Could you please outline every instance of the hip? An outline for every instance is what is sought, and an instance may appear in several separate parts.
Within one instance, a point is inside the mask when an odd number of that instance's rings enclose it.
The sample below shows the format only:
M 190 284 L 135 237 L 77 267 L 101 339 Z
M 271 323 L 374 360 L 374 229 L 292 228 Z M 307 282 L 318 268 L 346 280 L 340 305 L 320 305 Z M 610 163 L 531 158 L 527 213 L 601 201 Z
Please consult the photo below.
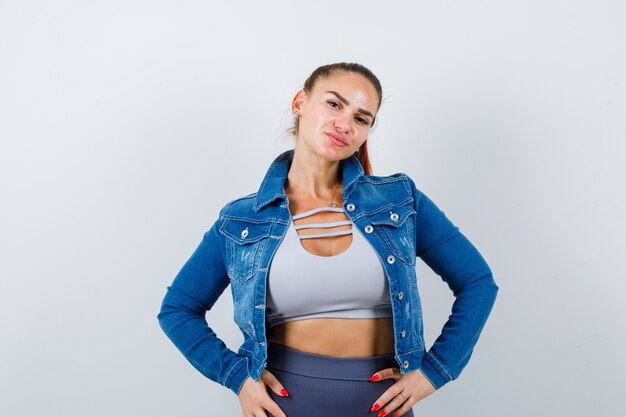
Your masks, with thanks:
M 277 378 L 289 393 L 286 397 L 279 396 L 268 388 L 268 393 L 288 417 L 318 417 L 322 415 L 341 415 L 345 417 L 372 417 L 371 406 L 395 381 L 391 379 L 376 381 L 369 380 L 372 374 L 383 369 L 397 366 L 394 355 L 390 354 L 367 357 L 336 357 L 309 353 L 271 342 L 268 345 L 268 359 L 267 370 Z M 403 416 L 413 417 L 412 409 Z

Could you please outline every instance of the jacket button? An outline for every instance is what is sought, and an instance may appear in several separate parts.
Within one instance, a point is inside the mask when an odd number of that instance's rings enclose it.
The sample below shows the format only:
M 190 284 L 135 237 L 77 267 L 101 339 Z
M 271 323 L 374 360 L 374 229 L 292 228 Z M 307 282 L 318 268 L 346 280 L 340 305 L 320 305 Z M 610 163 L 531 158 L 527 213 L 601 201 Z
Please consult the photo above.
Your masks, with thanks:
M 395 257 L 393 255 L 389 255 L 387 258 L 387 262 L 390 264 L 393 264 L 395 261 Z
M 402 330 L 401 335 L 402 338 L 404 338 L 406 334 L 406 331 L 404 330 Z
M 400 291 L 397 296 L 399 300 L 402 300 L 403 298 L 403 293 L 404 292 Z
M 248 236 L 249 232 L 248 233 L 248 228 L 244 229 L 241 233 L 241 237 L 245 239 Z
M 405 368 L 408 368 L 409 364 L 408 360 L 405 360 L 403 364 L 404 369 Z
M 346 209 L 349 211 L 354 211 L 355 209 L 355 205 L 353 203 L 349 203 L 348 205 L 347 203 Z
M 391 220 L 394 220 L 392 221 L 397 222 L 399 218 L 399 215 L 396 213 L 392 213 L 390 216 Z
M 373 227 L 372 226 L 368 224 L 369 225 L 365 226 L 365 232 L 369 234 L 370 233 L 373 231 Z

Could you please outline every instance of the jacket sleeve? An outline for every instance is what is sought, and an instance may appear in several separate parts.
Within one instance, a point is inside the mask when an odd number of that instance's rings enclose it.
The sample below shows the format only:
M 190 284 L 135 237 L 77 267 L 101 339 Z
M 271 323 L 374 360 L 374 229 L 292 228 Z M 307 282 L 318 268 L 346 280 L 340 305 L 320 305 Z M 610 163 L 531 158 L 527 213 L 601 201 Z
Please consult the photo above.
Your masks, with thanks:
M 238 395 L 242 385 L 248 376 L 248 358 L 231 351 L 208 325 L 205 315 L 213 306 L 230 282 L 225 266 L 219 230 L 219 218 L 204 235 L 199 245 L 168 287 L 157 316 L 160 326 L 167 336 L 190 363 L 207 378 L 228 388 Z
M 457 378 L 469 361 L 475 346 L 494 304 L 499 288 L 494 281 L 492 272 L 484 259 L 476 248 L 466 237 L 429 198 L 416 187 L 413 181 L 409 178 L 412 188 L 417 216 L 417 225 L 415 233 L 417 255 L 445 282 L 456 297 L 451 309 L 451 313 L 440 334 L 430 349 L 424 354 L 421 369 L 425 375 L 433 384 L 438 389 L 448 382 Z

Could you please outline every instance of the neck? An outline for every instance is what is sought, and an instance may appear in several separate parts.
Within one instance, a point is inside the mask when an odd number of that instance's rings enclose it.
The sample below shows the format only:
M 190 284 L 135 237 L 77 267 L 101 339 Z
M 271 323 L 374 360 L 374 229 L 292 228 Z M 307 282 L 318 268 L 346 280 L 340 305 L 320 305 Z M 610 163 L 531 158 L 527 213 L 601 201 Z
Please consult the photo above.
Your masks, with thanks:
M 305 193 L 314 198 L 324 201 L 331 201 L 334 192 L 334 198 L 341 194 L 342 186 L 339 176 L 340 161 L 330 161 L 311 152 L 299 152 L 296 147 L 288 173 L 285 188 L 285 192 L 298 192 Z

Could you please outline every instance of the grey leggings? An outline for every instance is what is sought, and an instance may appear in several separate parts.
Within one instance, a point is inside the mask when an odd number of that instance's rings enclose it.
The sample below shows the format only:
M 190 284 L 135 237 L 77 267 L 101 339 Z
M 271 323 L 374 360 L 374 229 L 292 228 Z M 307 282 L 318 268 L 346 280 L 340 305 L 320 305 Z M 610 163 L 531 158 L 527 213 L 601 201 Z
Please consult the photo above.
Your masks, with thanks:
M 283 397 L 276 394 L 268 388 L 268 393 L 288 417 L 375 417 L 380 411 L 370 412 L 372 405 L 396 380 L 390 379 L 373 382 L 368 379 L 376 372 L 386 368 L 399 367 L 392 354 L 368 357 L 335 357 L 304 352 L 275 343 L 268 342 L 268 363 L 267 368 L 282 384 L 290 395 Z M 409 410 L 403 417 L 414 417 L 413 411 Z M 386 413 L 386 417 L 391 417 L 394 411 Z M 267 412 L 269 417 L 275 417 L 271 413 Z

